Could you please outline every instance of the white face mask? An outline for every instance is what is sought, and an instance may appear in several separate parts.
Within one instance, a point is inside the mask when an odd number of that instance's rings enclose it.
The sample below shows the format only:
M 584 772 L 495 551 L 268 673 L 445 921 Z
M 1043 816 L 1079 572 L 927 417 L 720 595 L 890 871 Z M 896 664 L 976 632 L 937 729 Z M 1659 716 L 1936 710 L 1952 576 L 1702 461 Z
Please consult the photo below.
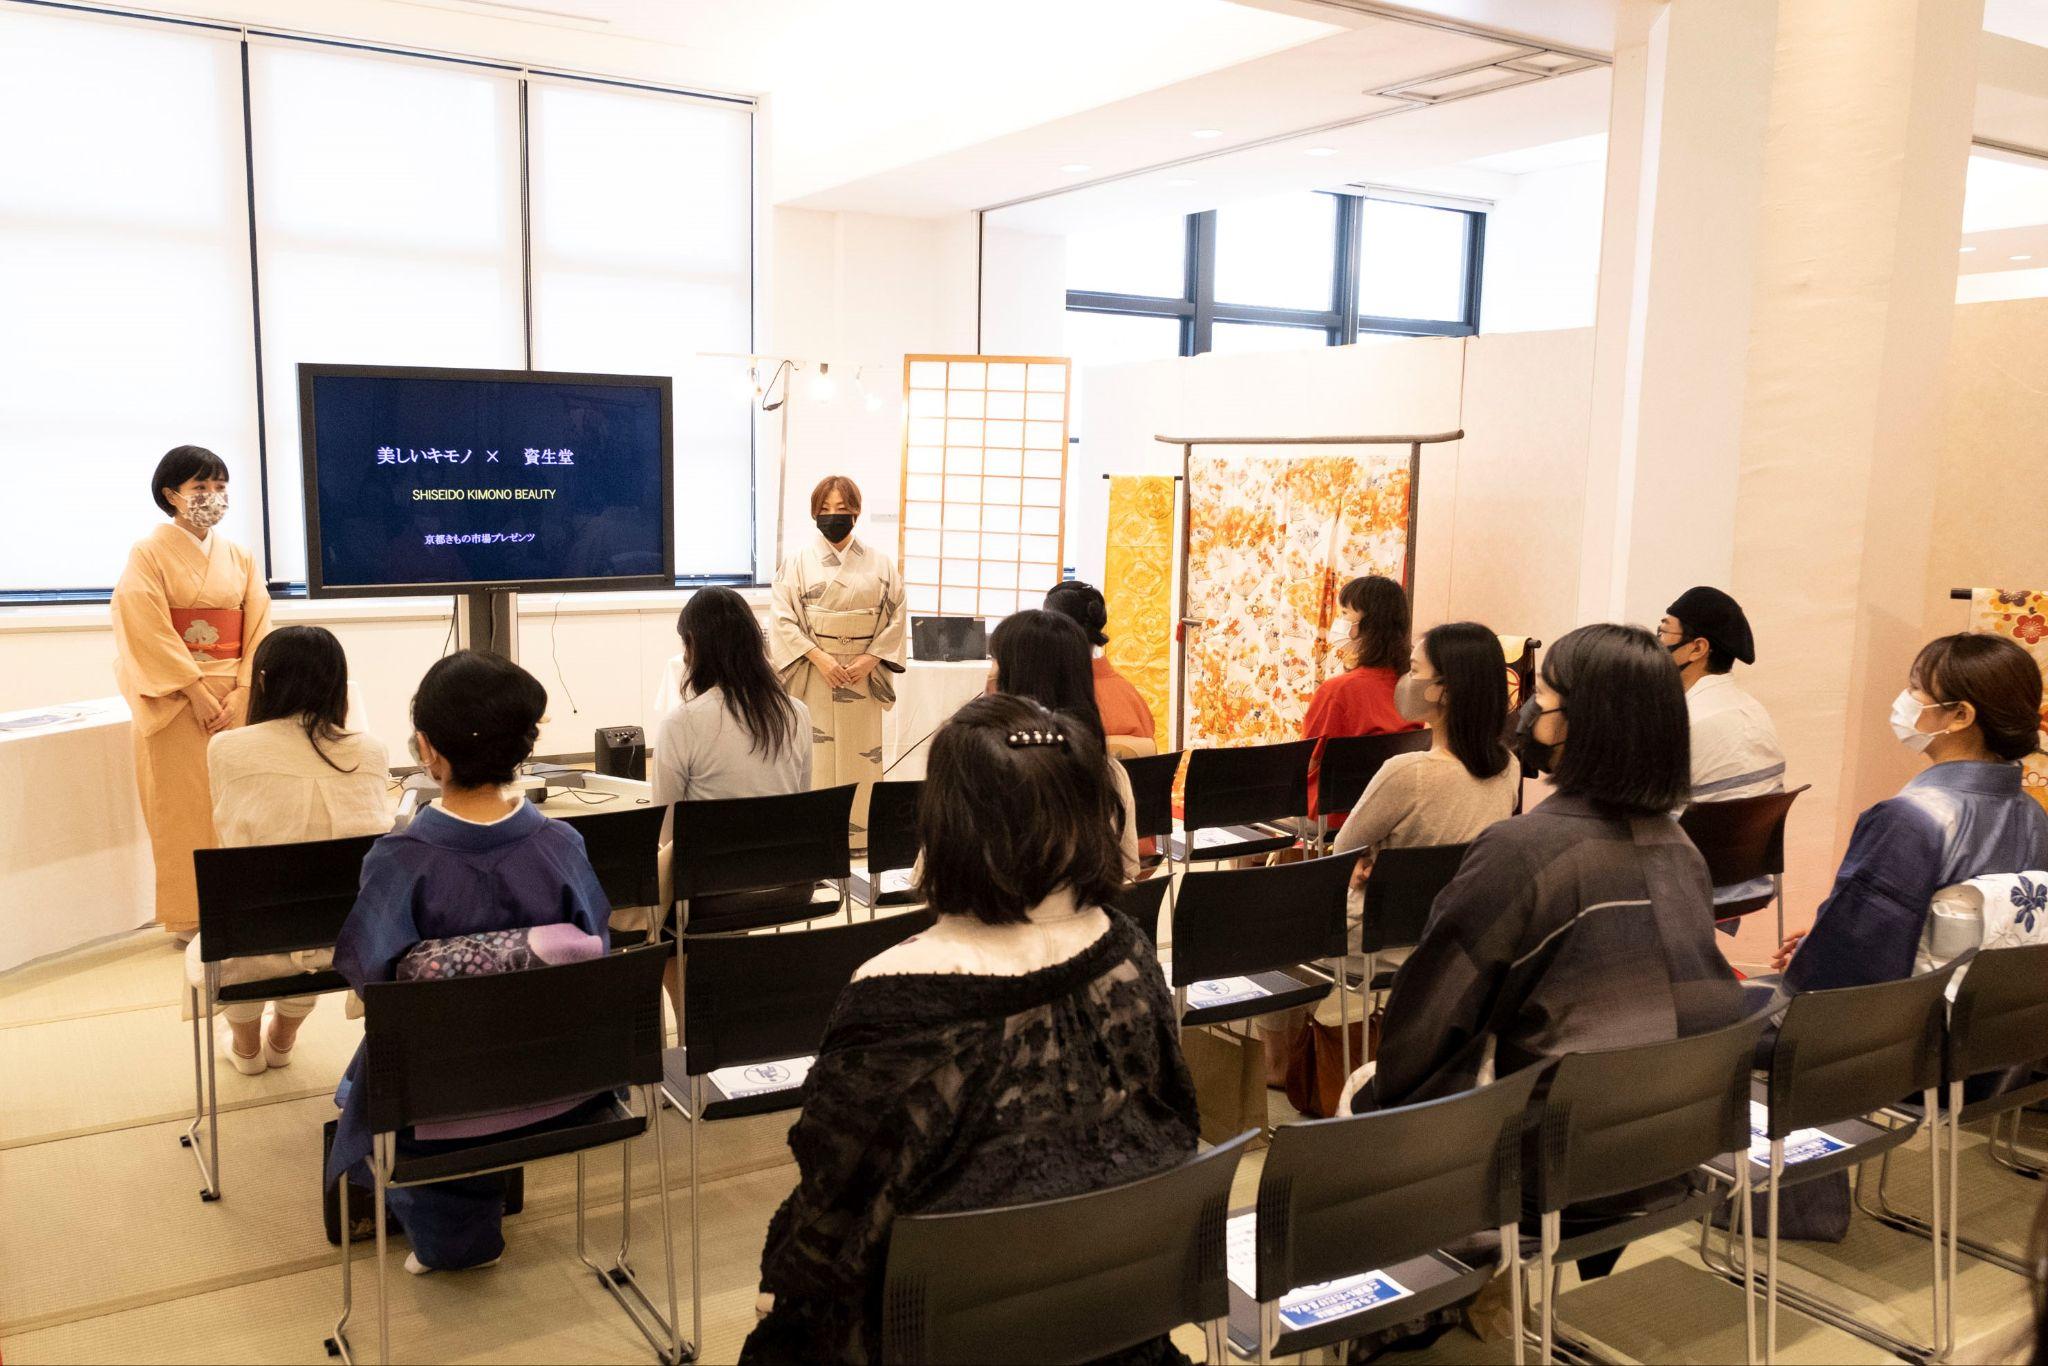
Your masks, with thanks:
M 1914 698 L 1910 689 L 1905 689 L 1895 698 L 1890 715 L 1890 724 L 1899 741 L 1910 750 L 1916 753 L 1924 752 L 1940 732 L 1930 733 L 1918 731 L 1917 726 L 1920 717 L 1927 709 L 1942 705 L 1937 703 L 1921 704 Z
M 185 499 L 185 514 L 188 520 L 203 531 L 209 530 L 223 519 L 228 508 L 227 494 L 219 492 L 198 492 Z

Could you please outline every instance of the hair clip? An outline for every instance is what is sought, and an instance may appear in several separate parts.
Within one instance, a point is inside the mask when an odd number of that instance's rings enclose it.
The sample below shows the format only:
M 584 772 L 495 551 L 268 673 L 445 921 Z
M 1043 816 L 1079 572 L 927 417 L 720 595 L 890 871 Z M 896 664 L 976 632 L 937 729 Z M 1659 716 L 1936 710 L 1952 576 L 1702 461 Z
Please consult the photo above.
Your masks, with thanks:
M 1005 740 L 1011 748 L 1019 748 L 1065 744 L 1068 738 L 1062 731 L 1035 729 L 1008 733 Z

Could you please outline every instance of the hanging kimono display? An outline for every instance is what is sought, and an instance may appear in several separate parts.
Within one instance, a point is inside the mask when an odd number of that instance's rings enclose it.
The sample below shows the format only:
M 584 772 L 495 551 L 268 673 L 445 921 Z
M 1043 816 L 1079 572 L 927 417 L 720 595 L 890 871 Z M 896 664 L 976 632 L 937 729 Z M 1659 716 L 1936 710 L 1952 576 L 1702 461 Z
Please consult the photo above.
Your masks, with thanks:
M 1158 753 L 1171 751 L 1170 649 L 1173 636 L 1172 576 L 1174 555 L 1175 489 L 1171 476 L 1113 476 L 1110 480 L 1104 586 L 1110 638 L 1104 652 L 1111 665 L 1134 686 L 1153 714 Z
M 1184 681 L 1187 747 L 1274 743 L 1299 739 L 1308 704 L 1319 683 L 1342 667 L 1332 640 L 1337 592 L 1352 577 L 1377 574 L 1409 583 L 1415 457 L 1409 444 L 1364 446 L 1355 454 L 1286 455 L 1194 452 L 1189 461 L 1189 549 L 1186 589 L 1188 627 Z
M 2014 640 L 2030 653 L 2048 676 L 2048 591 L 1977 589 L 1972 591 L 1972 629 L 1994 633 Z M 2023 787 L 2031 796 L 2048 808 L 2048 755 L 2038 753 L 2023 761 Z M 2042 729 L 2048 732 L 2048 704 L 2042 709 Z

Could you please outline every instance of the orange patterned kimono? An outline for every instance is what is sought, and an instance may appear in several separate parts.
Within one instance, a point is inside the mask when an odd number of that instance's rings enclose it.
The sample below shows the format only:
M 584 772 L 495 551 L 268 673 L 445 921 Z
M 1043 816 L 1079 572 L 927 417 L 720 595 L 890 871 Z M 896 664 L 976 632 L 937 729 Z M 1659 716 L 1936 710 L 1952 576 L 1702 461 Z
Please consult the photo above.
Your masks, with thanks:
M 113 595 L 111 608 L 116 647 L 115 678 L 132 714 L 141 805 L 150 834 L 156 871 L 156 919 L 167 930 L 186 934 L 198 928 L 193 851 L 216 846 L 208 768 L 208 735 L 182 690 L 201 679 L 218 700 L 250 683 L 253 651 L 269 628 L 269 594 L 249 552 L 213 532 L 205 548 L 175 525 L 163 525 L 135 545 Z

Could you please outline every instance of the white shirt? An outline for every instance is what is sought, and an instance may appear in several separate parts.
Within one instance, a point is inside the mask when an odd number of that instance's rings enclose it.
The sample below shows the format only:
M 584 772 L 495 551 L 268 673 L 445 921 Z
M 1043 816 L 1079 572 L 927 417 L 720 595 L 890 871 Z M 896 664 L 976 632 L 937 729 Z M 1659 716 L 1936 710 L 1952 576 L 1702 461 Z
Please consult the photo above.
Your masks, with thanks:
M 763 753 L 755 747 L 753 738 L 731 714 L 718 688 L 685 698 L 661 721 L 654 745 L 651 777 L 654 801 L 665 806 L 681 801 L 784 795 L 809 790 L 813 752 L 810 715 L 802 700 L 789 699 L 796 717 L 789 740 L 777 754 Z
M 1784 791 L 1785 756 L 1773 724 L 1762 704 L 1734 684 L 1730 675 L 1706 674 L 1693 684 L 1686 695 L 1691 735 L 1691 800 L 1695 802 L 1723 801 Z

